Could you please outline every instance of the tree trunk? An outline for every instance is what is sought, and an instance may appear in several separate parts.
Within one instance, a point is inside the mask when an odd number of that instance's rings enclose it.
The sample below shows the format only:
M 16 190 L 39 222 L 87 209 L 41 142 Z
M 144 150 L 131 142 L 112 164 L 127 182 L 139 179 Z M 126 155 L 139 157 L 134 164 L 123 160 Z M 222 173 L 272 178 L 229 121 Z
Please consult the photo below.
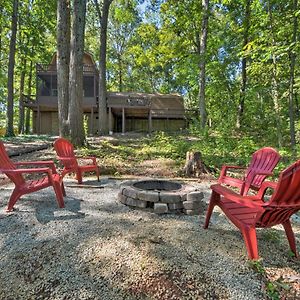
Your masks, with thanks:
M 2 34 L 3 29 L 1 25 L 0 27 L 0 63 L 2 63 L 2 36 L 3 32 Z M 0 14 L 2 17 L 3 11 L 3 6 L 0 6 Z
M 18 18 L 18 0 L 14 0 L 13 3 L 13 9 L 11 25 L 11 33 L 10 42 L 9 55 L 8 74 L 7 89 L 8 93 L 7 100 L 7 109 L 6 132 L 6 136 L 14 136 L 13 120 L 14 116 L 14 90 L 13 92 L 14 86 L 14 69 L 15 63 L 16 41 L 17 28 Z
M 244 114 L 245 98 L 246 93 L 247 77 L 247 58 L 243 55 L 242 62 L 242 72 L 241 70 L 242 76 L 242 80 L 240 92 L 240 96 L 238 110 L 237 118 L 236 127 L 238 130 L 241 126 L 242 120 Z M 250 19 L 250 15 L 251 9 L 250 11 L 251 0 L 246 0 L 245 14 L 244 21 L 244 31 L 243 48 L 243 52 L 249 41 L 249 35 Z
M 74 146 L 80 146 L 84 144 L 85 140 L 85 136 L 83 124 L 83 111 L 82 107 L 83 95 L 83 65 L 84 43 L 85 18 L 86 6 L 86 0 L 74 0 L 74 6 L 72 12 L 72 23 L 70 63 L 69 90 L 70 99 L 69 106 L 70 137 Z
M 31 98 L 32 82 L 32 80 L 33 64 L 32 59 L 30 62 L 29 75 L 27 89 L 27 93 L 30 98 Z M 25 133 L 28 134 L 30 133 L 30 120 L 31 110 L 28 108 L 26 108 L 25 121 Z
M 58 109 L 59 131 L 59 135 L 62 137 L 68 137 L 70 133 L 68 118 L 69 94 L 69 76 L 70 68 L 69 70 L 70 60 L 70 0 L 58 0 L 57 11 L 57 78 L 58 100 Z
M 120 54 L 118 55 L 118 59 L 119 75 L 119 91 L 122 92 L 123 90 L 123 84 L 122 69 L 122 59 Z
M 278 147 L 281 147 L 282 145 L 281 123 L 280 111 L 279 90 L 278 70 L 277 65 L 277 61 L 275 53 L 272 53 L 272 64 L 273 62 L 272 69 L 272 97 L 274 105 L 275 115 L 276 121 L 276 125 L 277 141 Z M 275 47 L 276 43 L 274 30 L 273 25 L 273 17 L 271 8 L 269 5 L 268 10 L 268 12 L 270 25 L 272 40 L 272 46 Z
M 200 152 L 187 152 L 186 155 L 186 161 L 184 169 L 183 169 L 186 176 L 191 177 L 199 177 L 201 174 L 206 173 L 210 173 L 210 172 L 209 168 L 205 165 L 202 159 L 202 156 Z
M 291 146 L 294 157 L 296 156 L 296 150 L 295 145 L 296 147 L 295 132 L 295 121 L 294 112 L 295 114 L 294 105 L 294 91 L 293 86 L 294 88 L 295 67 L 296 57 L 295 46 L 297 42 L 297 32 L 298 24 L 297 17 L 296 13 L 298 8 L 298 0 L 294 0 L 293 3 L 293 11 L 294 15 L 293 20 L 293 27 L 292 44 L 293 46 L 289 52 L 290 64 L 290 68 L 289 89 L 289 114 L 290 132 Z
M 106 63 L 107 41 L 107 27 L 109 11 L 110 4 L 112 3 L 112 0 L 103 0 L 102 7 L 100 7 L 98 0 L 94 0 L 100 24 L 100 45 L 99 68 L 99 91 L 98 106 L 99 130 L 99 134 L 108 134 L 107 117 L 107 100 L 106 73 Z
M 200 45 L 199 54 L 200 58 L 199 67 L 200 72 L 199 79 L 199 112 L 201 120 L 201 127 L 205 129 L 207 118 L 206 106 L 205 93 L 205 79 L 206 71 L 205 73 L 206 61 L 206 53 L 207 39 L 208 29 L 209 7 L 209 0 L 202 0 L 202 5 L 203 13 L 201 29 Z
M 24 116 L 25 112 L 24 105 L 24 95 L 23 97 L 24 91 L 25 74 L 26 66 L 26 61 L 24 58 L 22 61 L 22 69 L 20 78 L 20 82 L 19 99 L 19 118 L 18 129 L 18 133 L 20 134 L 24 132 Z

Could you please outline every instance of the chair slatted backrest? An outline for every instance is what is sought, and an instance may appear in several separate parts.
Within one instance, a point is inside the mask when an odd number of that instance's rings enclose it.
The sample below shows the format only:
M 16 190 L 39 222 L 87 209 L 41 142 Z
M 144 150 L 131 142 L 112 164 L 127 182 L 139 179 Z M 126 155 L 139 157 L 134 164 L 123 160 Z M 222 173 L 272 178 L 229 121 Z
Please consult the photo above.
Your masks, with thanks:
M 267 227 L 286 222 L 290 218 L 292 214 L 296 213 L 300 208 L 300 160 L 299 160 L 281 172 L 277 186 L 269 202 L 264 205 L 265 211 L 260 217 L 258 222 L 260 227 Z
M 15 170 L 16 168 L 16 167 L 10 159 L 2 142 L 0 142 L 0 170 L 4 173 L 5 173 L 8 178 L 13 181 L 16 185 L 23 184 L 25 181 L 22 175 L 20 174 L 14 174 L 5 172 L 5 170 Z
M 246 173 L 246 180 L 254 173 L 258 171 L 272 172 L 275 167 L 280 159 L 280 155 L 279 154 L 274 148 L 269 147 L 265 147 L 256 151 L 252 156 L 252 158 L 249 166 Z M 256 175 L 254 179 L 251 184 L 252 185 L 259 187 L 262 183 L 266 177 L 266 175 Z
M 78 167 L 78 164 L 76 159 L 73 145 L 67 140 L 63 138 L 58 138 L 54 143 L 54 148 L 59 158 L 67 158 L 67 160 L 63 160 L 61 161 L 66 169 L 72 169 Z

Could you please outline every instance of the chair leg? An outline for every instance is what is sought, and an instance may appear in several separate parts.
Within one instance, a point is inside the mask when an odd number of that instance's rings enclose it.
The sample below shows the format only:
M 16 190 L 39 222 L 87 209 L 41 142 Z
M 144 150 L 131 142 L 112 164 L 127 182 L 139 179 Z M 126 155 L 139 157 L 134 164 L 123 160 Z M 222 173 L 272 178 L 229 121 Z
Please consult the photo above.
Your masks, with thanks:
M 77 170 L 76 173 L 76 178 L 78 182 L 78 184 L 82 184 L 82 171 L 81 170 Z
M 12 211 L 15 204 L 22 195 L 22 193 L 20 193 L 18 188 L 15 188 L 10 197 L 7 208 L 6 207 L 6 212 L 8 212 Z
M 100 180 L 100 173 L 99 168 L 100 167 L 96 166 L 96 173 L 98 183 Z
M 218 194 L 214 191 L 212 191 L 212 192 L 208 208 L 207 210 L 205 223 L 203 227 L 205 229 L 207 229 L 209 224 L 210 219 L 215 205 L 217 204 L 215 203 L 219 200 L 220 196 L 219 194 Z
M 64 203 L 63 194 L 62 188 L 60 182 L 56 181 L 53 182 L 53 187 L 55 192 L 57 201 L 59 208 L 63 208 L 65 207 Z
M 61 188 L 64 198 L 66 195 L 64 184 L 62 180 L 61 183 Z
M 248 253 L 248 257 L 253 260 L 257 260 L 259 258 L 258 253 L 258 248 L 256 232 L 256 228 L 251 227 L 249 228 L 242 228 L 241 230 Z
M 290 221 L 291 220 L 289 220 L 282 224 L 285 230 L 290 247 L 291 250 L 295 255 L 297 257 L 300 255 L 297 253 L 296 244 L 295 238 Z

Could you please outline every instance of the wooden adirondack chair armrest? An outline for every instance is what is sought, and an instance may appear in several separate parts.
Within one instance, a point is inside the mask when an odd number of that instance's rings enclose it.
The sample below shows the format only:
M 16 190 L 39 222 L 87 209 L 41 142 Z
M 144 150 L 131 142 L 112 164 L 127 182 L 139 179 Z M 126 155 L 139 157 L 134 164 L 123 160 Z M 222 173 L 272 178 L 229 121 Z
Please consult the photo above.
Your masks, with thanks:
M 76 156 L 76 159 L 82 159 L 91 160 L 95 163 L 93 164 L 96 164 L 96 157 L 92 156 L 94 157 L 88 156 Z
M 265 181 L 264 181 L 261 186 L 257 194 L 257 198 L 258 197 L 261 199 L 263 199 L 266 191 L 269 187 L 270 188 L 274 190 L 277 186 L 277 182 Z
M 47 173 L 49 178 L 49 180 L 52 176 L 52 170 L 49 168 L 32 168 L 28 169 L 0 169 L 3 173 L 12 174 L 20 174 L 29 173 L 27 174 L 34 173 Z
M 57 157 L 58 159 L 59 160 L 63 162 L 66 161 L 76 161 L 76 158 L 72 157 Z
M 251 196 L 243 196 L 239 194 L 238 194 L 232 190 L 219 184 L 211 185 L 211 189 L 218 194 L 231 201 L 241 204 L 241 206 L 246 207 L 255 208 L 259 206 L 261 206 L 262 202 L 257 200 L 261 200 L 257 195 Z
M 57 158 L 60 160 L 74 160 L 74 157 L 64 157 L 58 156 Z
M 229 165 L 223 165 L 221 169 L 220 176 L 220 178 L 224 176 L 226 176 L 228 170 L 231 169 L 245 169 L 247 168 L 243 166 Z
M 44 165 L 49 167 L 50 168 L 51 168 L 53 174 L 56 174 L 57 173 L 55 165 L 53 161 L 32 161 L 28 162 L 24 161 L 26 162 L 19 162 L 13 163 L 17 166 L 28 165 L 33 165 L 40 166 Z

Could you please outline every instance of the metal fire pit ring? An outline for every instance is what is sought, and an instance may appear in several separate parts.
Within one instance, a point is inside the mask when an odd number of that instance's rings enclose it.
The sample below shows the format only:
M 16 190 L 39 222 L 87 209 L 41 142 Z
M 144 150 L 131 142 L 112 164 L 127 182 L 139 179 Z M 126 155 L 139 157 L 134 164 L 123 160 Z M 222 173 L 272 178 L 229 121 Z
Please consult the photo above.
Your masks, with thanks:
M 127 206 L 144 209 L 151 209 L 156 213 L 177 213 L 182 212 L 189 215 L 199 214 L 203 209 L 203 193 L 188 185 L 173 181 L 152 179 L 150 180 L 142 180 L 126 182 L 122 186 L 118 196 L 119 201 Z

